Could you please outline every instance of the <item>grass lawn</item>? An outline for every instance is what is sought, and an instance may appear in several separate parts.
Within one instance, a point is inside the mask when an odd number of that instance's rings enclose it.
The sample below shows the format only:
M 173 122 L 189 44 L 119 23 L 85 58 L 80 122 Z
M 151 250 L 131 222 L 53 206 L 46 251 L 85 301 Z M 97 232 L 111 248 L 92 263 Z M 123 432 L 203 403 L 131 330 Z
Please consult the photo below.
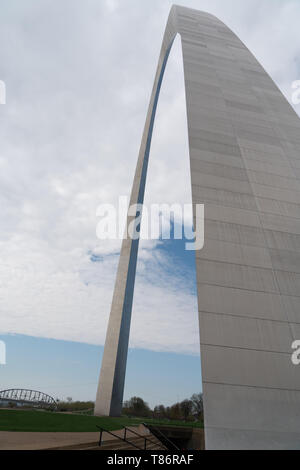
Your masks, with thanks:
M 192 427 L 203 427 L 202 422 L 194 423 L 178 421 L 156 420 L 150 419 L 119 417 L 121 418 L 98 417 L 83 415 L 50 412 L 30 410 L 0 410 L 0 431 L 51 432 L 90 432 L 97 431 L 96 425 L 102 426 L 108 430 L 115 430 L 120 429 L 124 426 L 137 425 L 145 421 L 150 424 L 187 426 Z

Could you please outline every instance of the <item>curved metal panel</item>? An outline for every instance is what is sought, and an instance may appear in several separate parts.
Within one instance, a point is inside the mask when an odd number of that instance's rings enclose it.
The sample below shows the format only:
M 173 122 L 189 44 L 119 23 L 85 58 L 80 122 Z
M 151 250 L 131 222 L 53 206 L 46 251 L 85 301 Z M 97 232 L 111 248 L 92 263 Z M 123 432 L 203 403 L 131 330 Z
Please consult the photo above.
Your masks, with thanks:
M 187 112 L 193 208 L 198 203 L 205 203 L 205 244 L 203 250 L 196 252 L 196 261 L 206 445 L 207 449 L 283 449 L 300 448 L 300 375 L 291 360 L 291 344 L 300 334 L 300 134 L 300 120 L 280 91 L 252 54 L 232 31 L 213 15 L 186 8 L 174 6 L 171 10 L 163 40 L 134 179 L 130 204 L 143 203 L 148 160 L 154 119 L 161 82 L 169 51 L 176 34 L 180 33 L 183 56 Z M 125 375 L 138 242 L 127 237 L 123 239 L 96 400 L 95 414 L 116 416 L 121 412 Z M 138 217 L 128 217 L 127 226 Z

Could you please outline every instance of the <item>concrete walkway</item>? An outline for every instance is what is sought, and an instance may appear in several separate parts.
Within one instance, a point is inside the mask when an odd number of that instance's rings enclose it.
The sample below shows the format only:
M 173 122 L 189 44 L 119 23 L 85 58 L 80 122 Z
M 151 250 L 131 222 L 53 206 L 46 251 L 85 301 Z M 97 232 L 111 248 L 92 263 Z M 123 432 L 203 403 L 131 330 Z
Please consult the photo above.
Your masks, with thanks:
M 22 432 L 18 432 L 0 431 L 0 450 L 39 450 L 71 445 L 95 442 L 99 440 L 99 432 Z M 142 434 L 148 434 L 148 431 L 142 426 L 131 428 Z M 102 439 L 104 441 L 114 439 L 110 434 L 104 432 Z M 123 436 L 124 431 L 122 430 L 111 431 L 115 434 Z

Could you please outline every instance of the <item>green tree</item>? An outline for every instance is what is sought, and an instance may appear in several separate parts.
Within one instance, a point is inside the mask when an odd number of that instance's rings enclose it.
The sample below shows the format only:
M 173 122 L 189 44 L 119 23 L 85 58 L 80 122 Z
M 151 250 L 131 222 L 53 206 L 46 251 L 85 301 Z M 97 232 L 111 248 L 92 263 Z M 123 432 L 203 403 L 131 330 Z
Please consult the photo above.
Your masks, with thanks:
M 123 407 L 123 413 L 128 415 L 140 417 L 147 417 L 151 415 L 151 411 L 148 405 L 142 398 L 138 397 L 133 397 L 129 400 L 124 402 Z

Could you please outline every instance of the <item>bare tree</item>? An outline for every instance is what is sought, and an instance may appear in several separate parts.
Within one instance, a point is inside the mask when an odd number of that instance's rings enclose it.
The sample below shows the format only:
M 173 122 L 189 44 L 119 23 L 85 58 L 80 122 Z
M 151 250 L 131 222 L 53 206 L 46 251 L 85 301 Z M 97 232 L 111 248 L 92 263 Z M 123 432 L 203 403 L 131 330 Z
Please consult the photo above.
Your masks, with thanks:
M 193 404 L 191 400 L 185 399 L 180 404 L 180 409 L 183 416 L 186 421 L 192 413 Z
M 204 418 L 203 417 L 203 397 L 202 393 L 196 393 L 191 396 L 192 408 L 192 414 L 198 419 Z

